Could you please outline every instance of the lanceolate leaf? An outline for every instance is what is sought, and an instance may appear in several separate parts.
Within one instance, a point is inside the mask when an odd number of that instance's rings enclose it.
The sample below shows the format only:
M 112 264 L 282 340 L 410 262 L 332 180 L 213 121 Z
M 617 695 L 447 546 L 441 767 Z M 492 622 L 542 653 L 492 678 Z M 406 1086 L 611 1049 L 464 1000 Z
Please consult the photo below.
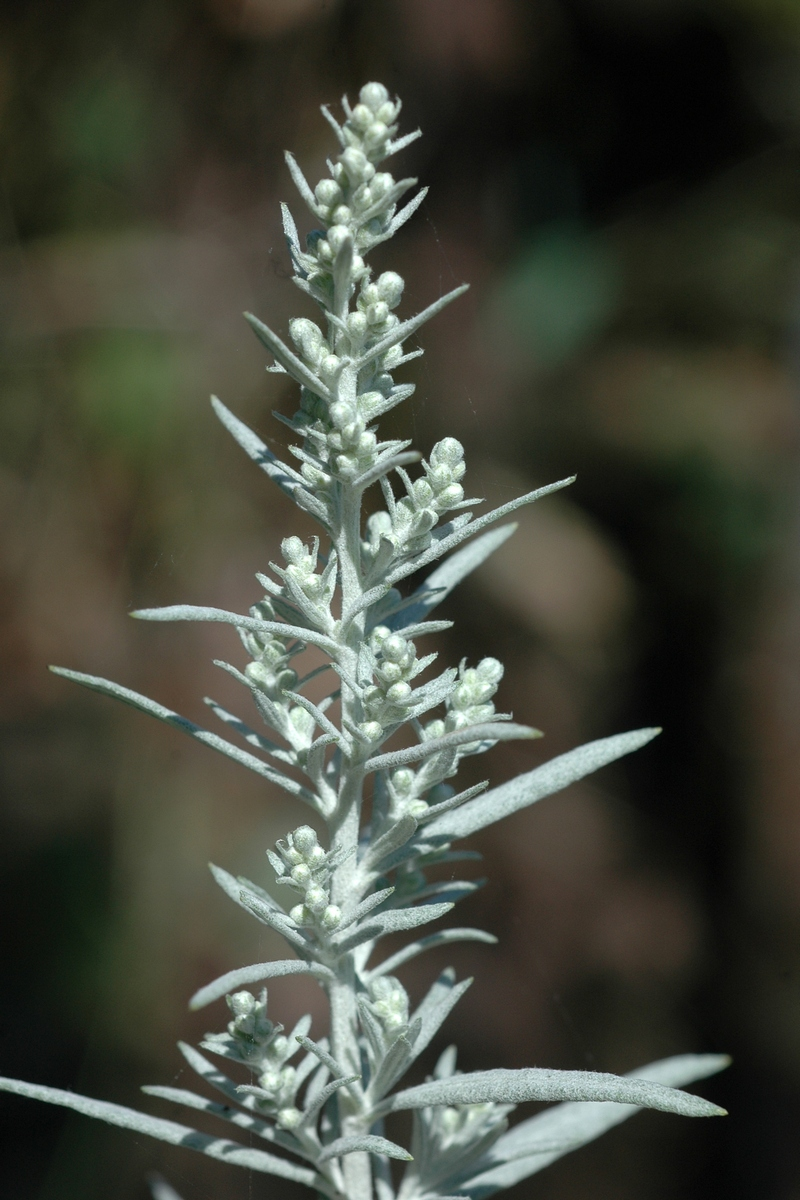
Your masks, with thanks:
M 516 1070 L 497 1069 L 455 1076 L 418 1085 L 389 1097 L 375 1112 L 376 1117 L 392 1112 L 443 1104 L 450 1105 L 496 1102 L 517 1104 L 527 1101 L 610 1101 L 652 1108 L 681 1115 L 701 1117 L 725 1115 L 725 1110 L 699 1097 L 646 1080 L 588 1071 L 562 1071 L 539 1068 L 525 1068 Z
M 614 1103 L 573 1103 L 559 1105 L 520 1123 L 499 1139 L 473 1177 L 460 1184 L 459 1189 L 474 1200 L 481 1200 L 499 1190 L 507 1188 L 541 1170 L 567 1153 L 591 1141 L 641 1110 L 637 1105 Z M 631 1072 L 627 1078 L 647 1080 L 670 1087 L 681 1087 L 715 1074 L 729 1065 L 730 1059 L 721 1055 L 683 1055 L 653 1063 Z
M 164 706 L 125 687 L 104 679 L 57 667 L 50 667 L 53 673 L 128 704 L 188 734 L 196 740 L 216 750 L 302 799 L 312 807 L 316 807 L 316 797 L 301 784 L 240 748 L 209 732 Z
M 442 945 L 460 941 L 476 941 L 488 944 L 496 944 L 498 939 L 494 936 L 481 930 L 466 928 L 450 928 L 429 935 L 405 947 L 388 958 L 367 973 L 367 979 L 373 979 L 385 974 L 393 973 L 397 968 L 426 951 Z
M 383 1137 L 372 1135 L 363 1135 L 359 1136 L 340 1138 L 329 1144 L 322 1152 L 317 1160 L 320 1164 L 334 1158 L 357 1152 L 367 1152 L 375 1154 L 382 1154 L 388 1157 L 402 1161 L 411 1161 L 412 1157 L 406 1150 Z
M 429 612 L 440 604 L 458 584 L 480 565 L 519 528 L 515 522 L 485 533 L 451 556 L 427 578 L 418 590 L 421 598 L 408 605 L 386 622 L 390 627 L 400 630 L 424 619 Z
M 311 974 L 320 979 L 333 978 L 333 973 L 322 965 L 298 960 L 278 960 L 270 962 L 252 965 L 230 971 L 197 991 L 190 1001 L 190 1009 L 197 1010 L 247 985 L 269 979 L 294 974 Z
M 464 804 L 457 809 L 434 819 L 425 826 L 423 837 L 450 839 L 466 837 L 539 800 L 555 793 L 606 765 L 644 746 L 661 731 L 656 728 L 647 728 L 594 741 L 549 761 L 543 765 Z
M 314 1188 L 319 1186 L 319 1179 L 315 1172 L 263 1151 L 246 1147 L 223 1138 L 209 1136 L 177 1123 L 143 1114 L 123 1106 L 97 1100 L 59 1089 L 4 1078 L 0 1078 L 0 1090 L 62 1106 L 113 1125 L 155 1138 L 173 1145 L 193 1149 L 218 1160 L 262 1173 L 277 1175 Z
M 367 766 L 368 771 L 385 770 L 392 770 L 397 767 L 432 757 L 436 753 L 453 749 L 476 742 L 530 739 L 542 736 L 541 732 L 530 727 L 504 722 L 492 722 L 467 727 L 410 747 L 380 755 L 368 760 Z M 429 825 L 426 829 L 426 834 L 431 830 Z

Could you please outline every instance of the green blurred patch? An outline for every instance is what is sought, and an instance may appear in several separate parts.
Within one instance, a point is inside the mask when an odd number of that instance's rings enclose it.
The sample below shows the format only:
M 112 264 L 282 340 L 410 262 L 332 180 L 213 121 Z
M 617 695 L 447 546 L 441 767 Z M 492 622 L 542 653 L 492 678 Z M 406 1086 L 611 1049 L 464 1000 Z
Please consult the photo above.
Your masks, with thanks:
M 598 237 L 590 234 L 574 223 L 554 222 L 540 229 L 514 261 L 500 282 L 490 303 L 488 316 L 492 334 L 512 361 L 531 362 L 549 369 L 557 367 L 584 348 L 599 334 L 616 312 L 621 290 L 619 269 L 613 250 Z
M 97 333 L 79 339 L 70 356 L 71 380 L 78 416 L 88 432 L 119 452 L 134 465 L 157 455 L 171 444 L 181 423 L 182 399 L 187 393 L 190 376 L 190 361 L 187 348 L 170 335 L 153 331 L 117 330 Z
M 58 147 L 73 166 L 98 176 L 108 182 L 114 182 L 141 166 L 149 144 L 153 127 L 151 94 L 147 81 L 127 71 L 107 69 L 93 77 L 75 82 L 56 112 L 56 139 Z

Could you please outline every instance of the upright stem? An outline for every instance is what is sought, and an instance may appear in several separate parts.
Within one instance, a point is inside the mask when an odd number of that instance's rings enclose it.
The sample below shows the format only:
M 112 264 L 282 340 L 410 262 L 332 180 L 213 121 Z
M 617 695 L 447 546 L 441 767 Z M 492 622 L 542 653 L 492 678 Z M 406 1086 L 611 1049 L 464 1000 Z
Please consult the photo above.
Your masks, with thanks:
M 331 899 L 341 907 L 353 900 L 352 890 L 356 874 L 363 791 L 364 769 L 360 747 L 355 745 L 353 758 L 343 760 L 337 809 L 330 822 L 331 843 L 349 855 L 334 872 L 331 882 Z M 358 1036 L 357 984 L 353 954 L 347 954 L 339 960 L 336 977 L 329 987 L 332 1054 L 348 1073 L 361 1075 L 361 1057 Z M 339 559 L 343 612 L 358 602 L 363 592 L 360 559 L 360 495 L 346 483 L 342 483 L 340 498 L 341 526 L 336 540 Z M 342 1162 L 347 1200 L 372 1200 L 373 1192 L 371 1163 L 368 1153 L 356 1153 L 343 1157 Z M 341 1135 L 347 1136 L 366 1132 L 363 1105 L 346 1088 L 337 1092 Z M 343 657 L 352 676 L 357 671 L 357 649 L 364 635 L 364 613 L 359 613 L 348 630 L 342 630 Z M 356 726 L 362 718 L 358 699 L 343 681 L 342 688 L 342 720 Z

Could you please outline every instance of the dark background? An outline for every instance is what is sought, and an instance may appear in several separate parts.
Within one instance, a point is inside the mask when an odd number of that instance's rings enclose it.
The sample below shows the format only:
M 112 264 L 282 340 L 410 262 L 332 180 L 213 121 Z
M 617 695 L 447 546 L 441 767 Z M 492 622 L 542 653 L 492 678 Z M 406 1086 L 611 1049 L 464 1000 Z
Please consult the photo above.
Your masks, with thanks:
M 521 514 L 520 532 L 447 606 L 458 627 L 437 645 L 447 662 L 493 652 L 508 663 L 500 705 L 547 732 L 541 745 L 499 749 L 480 763 L 498 781 L 591 737 L 658 722 L 663 737 L 619 768 L 517 816 L 480 839 L 490 883 L 462 916 L 501 935 L 499 948 L 465 948 L 447 957 L 478 979 L 448 1026 L 466 1068 L 533 1065 L 620 1070 L 681 1050 L 733 1052 L 733 1070 L 701 1088 L 733 1114 L 713 1123 L 646 1114 L 520 1186 L 514 1194 L 553 1200 L 796 1200 L 800 1195 L 800 800 L 800 591 L 797 366 L 800 289 L 800 9 L 794 0 L 146 0 L 6 0 L 0 19 L 2 405 L 0 415 L 2 733 L 0 1072 L 186 1118 L 136 1094 L 139 1082 L 189 1082 L 173 1043 L 223 1025 L 223 1006 L 189 1017 L 187 996 L 223 969 L 278 954 L 280 948 L 213 889 L 206 859 L 269 881 L 263 849 L 304 816 L 235 767 L 138 715 L 47 675 L 48 661 L 110 676 L 204 721 L 203 694 L 232 695 L 209 659 L 235 652 L 224 629 L 140 626 L 125 615 L 134 606 L 182 600 L 244 609 L 260 595 L 252 574 L 276 557 L 280 537 L 309 528 L 230 443 L 206 403 L 212 389 L 268 438 L 284 439 L 269 410 L 295 407 L 238 314 L 249 308 L 278 328 L 309 307 L 291 286 L 277 203 L 294 199 L 281 151 L 291 146 L 313 184 L 334 147 L 317 107 L 378 78 L 405 99 L 404 126 L 426 134 L 391 170 L 418 175 L 432 190 L 415 221 L 373 260 L 406 276 L 406 315 L 466 278 L 472 290 L 422 334 L 427 357 L 406 370 L 419 389 L 394 422 L 424 450 L 445 434 L 465 442 L 471 487 L 492 501 L 577 471 L 575 487 Z M 160 1169 L 188 1200 L 300 1195 L 295 1190 L 25 1100 L 3 1103 L 2 1192 L 16 1200 L 144 1200 L 146 1172 Z M 320 1034 L 326 1017 L 314 992 L 286 979 L 270 989 L 273 1016 L 288 1022 L 309 1004 Z M 416 997 L 437 965 L 431 957 L 405 976 Z

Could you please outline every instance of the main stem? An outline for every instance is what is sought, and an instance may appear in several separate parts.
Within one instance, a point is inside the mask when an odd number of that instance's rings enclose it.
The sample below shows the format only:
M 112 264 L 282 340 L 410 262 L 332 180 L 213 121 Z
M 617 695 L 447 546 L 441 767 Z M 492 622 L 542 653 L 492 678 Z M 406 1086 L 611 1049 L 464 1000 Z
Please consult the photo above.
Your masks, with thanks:
M 353 756 L 343 760 L 337 809 L 330 822 L 331 844 L 350 853 L 335 871 L 331 883 L 332 901 L 342 907 L 353 900 L 352 890 L 355 882 L 364 780 L 364 758 L 360 744 L 354 743 Z M 349 1074 L 361 1074 L 361 1057 L 358 1039 L 358 1012 L 356 1000 L 356 979 L 353 955 L 349 953 L 340 959 L 334 980 L 329 987 L 332 1054 Z M 343 613 L 350 610 L 363 594 L 360 558 L 360 532 L 361 494 L 344 481 L 340 486 L 340 528 L 336 543 L 340 571 Z M 342 1164 L 347 1200 L 372 1200 L 373 1192 L 371 1161 L 367 1153 L 354 1153 L 343 1157 Z M 345 1088 L 337 1093 L 341 1135 L 350 1136 L 366 1132 L 364 1106 Z M 342 633 L 342 657 L 351 677 L 357 674 L 358 647 L 364 635 L 366 615 L 361 611 Z M 342 685 L 342 722 L 354 727 L 363 719 L 357 697 L 343 680 Z

